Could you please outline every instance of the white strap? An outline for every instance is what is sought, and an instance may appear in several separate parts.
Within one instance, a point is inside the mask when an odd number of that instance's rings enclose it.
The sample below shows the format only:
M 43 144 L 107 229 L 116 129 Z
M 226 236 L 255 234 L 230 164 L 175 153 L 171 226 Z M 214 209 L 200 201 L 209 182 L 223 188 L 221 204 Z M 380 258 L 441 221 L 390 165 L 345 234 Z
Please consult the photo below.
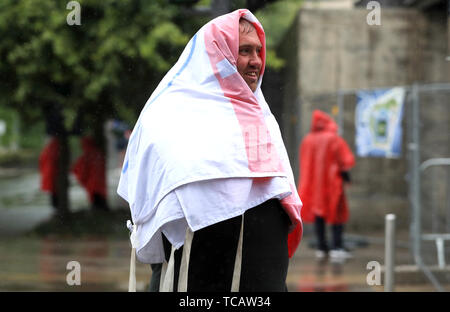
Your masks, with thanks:
M 187 292 L 188 278 L 188 274 L 190 255 L 192 243 L 193 238 L 194 234 L 190 229 L 189 226 L 187 226 L 184 246 L 183 247 L 182 257 L 180 266 L 180 270 L 178 284 L 178 292 Z
M 160 292 L 173 292 L 174 271 L 174 258 L 175 247 L 172 246 L 169 261 L 167 265 L 167 268 L 164 275 L 164 281 L 162 287 L 161 289 L 160 287 Z
M 136 231 L 137 233 L 137 225 L 132 225 L 130 220 L 127 221 L 127 226 L 130 230 L 131 232 L 130 239 L 132 247 L 131 253 L 130 264 L 129 286 L 128 292 L 136 292 L 136 250 L 138 243 L 137 236 Z
M 235 262 L 232 281 L 231 292 L 239 292 L 240 284 L 241 269 L 242 261 L 242 251 L 243 241 L 244 219 L 244 215 L 242 215 L 241 227 L 240 232 L 238 244 L 236 253 Z
M 132 248 L 131 254 L 130 267 L 129 286 L 128 292 L 136 292 L 136 274 L 135 265 L 136 259 L 135 261 L 136 253 L 136 249 L 134 248 Z
M 162 266 L 160 278 L 159 290 L 162 291 L 162 290 L 164 286 L 165 275 L 166 273 L 168 264 L 166 260 L 164 259 Z
M 188 225 L 186 232 L 185 243 L 184 243 L 179 275 L 178 288 L 178 292 L 186 292 L 187 290 L 188 276 L 189 262 L 193 237 L 194 237 L 194 232 L 192 232 Z M 170 258 L 168 263 L 164 260 L 161 273 L 160 288 L 160 292 L 173 292 L 174 270 L 174 254 L 175 248 L 172 246 Z M 232 281 L 231 292 L 239 292 L 242 260 L 243 233 L 244 227 L 244 214 L 242 217 L 240 232 L 236 254 Z

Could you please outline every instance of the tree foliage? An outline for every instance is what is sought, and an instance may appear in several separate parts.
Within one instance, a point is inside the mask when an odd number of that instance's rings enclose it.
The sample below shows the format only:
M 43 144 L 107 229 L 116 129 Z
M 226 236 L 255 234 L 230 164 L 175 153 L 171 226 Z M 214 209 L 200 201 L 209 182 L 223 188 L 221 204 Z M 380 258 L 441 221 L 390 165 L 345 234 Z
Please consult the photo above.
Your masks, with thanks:
M 20 110 L 24 116 L 39 118 L 40 107 L 48 102 L 57 103 L 72 113 L 81 107 L 88 116 L 95 116 L 99 114 L 118 115 L 124 118 L 131 118 L 142 106 L 161 77 L 174 63 L 190 37 L 202 21 L 181 16 L 179 8 L 165 0 L 107 0 L 103 1 L 89 0 L 80 0 L 81 12 L 81 25 L 68 25 L 67 16 L 71 11 L 66 8 L 68 1 L 28 0 L 2 0 L 0 4 L 0 91 L 0 105 L 12 106 Z
M 67 16 L 71 11 L 67 8 L 68 0 L 1 0 L 0 5 L 0 90 L 0 105 L 13 107 L 19 110 L 25 118 L 32 121 L 41 118 L 41 106 L 49 102 L 63 106 L 65 115 L 72 119 L 80 108 L 94 122 L 97 115 L 117 116 L 132 121 L 163 75 L 175 62 L 188 40 L 204 23 L 206 18 L 183 15 L 183 9 L 167 0 L 80 0 L 81 12 L 81 25 L 68 25 Z M 268 67 L 280 68 L 283 64 L 273 51 L 292 18 L 300 0 L 266 1 L 265 6 L 255 13 L 266 29 L 268 48 Z M 247 2 L 232 1 L 233 6 L 241 6 Z
M 281 42 L 286 32 L 292 24 L 302 4 L 303 0 L 279 0 L 273 3 L 269 3 L 255 14 L 266 30 L 267 36 L 267 44 L 268 48 L 276 48 Z
M 0 8 L 0 107 L 12 107 L 18 111 L 27 126 L 46 120 L 47 129 L 52 129 L 51 133 L 59 139 L 59 154 L 57 164 L 57 211 L 65 212 L 70 210 L 68 194 L 68 178 L 71 162 L 71 153 L 68 138 L 74 124 L 78 125 L 77 134 L 93 136 L 99 148 L 105 152 L 103 129 L 104 122 L 110 117 L 123 119 L 133 124 L 138 113 L 159 81 L 176 60 L 190 38 L 203 22 L 200 18 L 190 18 L 183 15 L 179 7 L 171 4 L 166 0 L 78 0 L 80 25 L 71 23 L 67 16 L 77 10 L 65 0 L 1 0 Z M 78 124 L 79 116 L 83 116 L 83 122 Z

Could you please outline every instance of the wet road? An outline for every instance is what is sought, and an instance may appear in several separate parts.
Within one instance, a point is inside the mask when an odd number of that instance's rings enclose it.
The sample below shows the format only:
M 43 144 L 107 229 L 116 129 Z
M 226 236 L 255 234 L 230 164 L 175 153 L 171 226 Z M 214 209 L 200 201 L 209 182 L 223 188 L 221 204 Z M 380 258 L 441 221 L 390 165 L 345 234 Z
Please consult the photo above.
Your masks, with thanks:
M 40 176 L 36 171 L 32 170 L 9 169 L 9 170 L 2 169 L 0 172 L 0 232 L 2 235 L 11 236 L 19 235 L 32 229 L 38 224 L 50 218 L 53 212 L 50 205 L 50 199 L 48 195 L 39 190 L 40 180 Z M 71 204 L 71 210 L 76 211 L 83 207 L 87 207 L 88 203 L 86 195 L 84 191 L 76 182 L 71 175 L 69 196 Z
M 63 239 L 56 237 L 48 237 L 43 239 L 20 237 L 0 240 L 0 291 L 127 291 L 128 287 L 130 251 L 129 240 L 119 240 L 93 236 L 80 239 Z M 311 291 L 318 292 L 331 291 L 336 292 L 383 291 L 383 286 L 367 285 L 367 275 L 370 271 L 366 268 L 368 261 L 379 261 L 382 265 L 383 246 L 371 246 L 353 251 L 354 258 L 342 263 L 333 263 L 329 260 L 323 261 L 317 261 L 312 250 L 305 243 L 291 260 L 287 280 L 288 289 L 292 292 L 300 292 Z M 137 263 L 137 291 L 143 291 L 147 289 L 151 273 L 150 267 L 145 264 Z M 66 279 L 72 270 L 66 266 L 72 261 L 77 261 L 80 265 L 80 285 L 69 285 Z M 435 291 L 428 283 L 401 284 L 396 287 L 396 291 Z
M 94 235 L 81 238 L 64 238 L 53 235 L 42 237 L 23 235 L 28 231 L 50 217 L 52 212 L 48 204 L 48 196 L 39 191 L 39 177 L 36 172 L 26 171 L 22 172 L 3 172 L 0 181 L 0 291 L 127 291 L 128 287 L 130 252 L 130 244 L 125 230 L 123 239 Z M 364 291 L 368 292 L 383 291 L 383 285 L 368 285 L 367 278 L 368 273 L 367 264 L 371 261 L 378 261 L 382 266 L 384 253 L 384 243 L 382 233 L 363 236 L 350 233 L 346 236 L 349 242 L 365 242 L 364 247 L 354 243 L 353 258 L 343 263 L 334 263 L 328 260 L 322 261 L 315 260 L 314 251 L 308 244 L 311 239 L 310 231 L 305 231 L 304 239 L 297 252 L 291 260 L 287 280 L 288 289 L 292 292 L 317 291 L 352 292 Z M 435 291 L 428 281 L 414 282 L 407 278 L 395 287 L 397 291 Z M 88 206 L 85 192 L 72 180 L 70 195 L 73 210 Z M 137 263 L 137 291 L 143 291 L 147 289 L 151 273 L 150 265 Z M 109 173 L 109 201 L 124 205 L 115 194 L 118 172 L 114 171 Z M 67 266 L 72 260 L 80 264 L 80 285 L 70 285 L 67 280 L 74 268 Z M 397 262 L 403 264 L 412 264 L 408 248 L 397 248 Z M 407 233 L 399 233 L 398 238 L 407 238 Z
M 124 221 L 124 239 L 110 238 L 98 235 L 79 238 L 69 238 L 56 235 L 41 236 L 29 235 L 30 231 L 52 217 L 53 213 L 48 195 L 39 190 L 39 174 L 35 170 L 13 169 L 0 169 L 0 291 L 122 291 L 128 289 L 128 283 L 130 248 Z M 85 192 L 71 175 L 69 195 L 72 212 L 86 210 L 89 205 Z M 125 202 L 116 195 L 117 182 L 120 170 L 110 170 L 108 177 L 108 198 L 115 208 L 125 208 Z M 81 285 L 69 286 L 65 278 L 70 271 L 66 266 L 71 260 L 80 263 Z M 144 289 L 150 274 L 149 266 L 137 263 L 138 288 Z

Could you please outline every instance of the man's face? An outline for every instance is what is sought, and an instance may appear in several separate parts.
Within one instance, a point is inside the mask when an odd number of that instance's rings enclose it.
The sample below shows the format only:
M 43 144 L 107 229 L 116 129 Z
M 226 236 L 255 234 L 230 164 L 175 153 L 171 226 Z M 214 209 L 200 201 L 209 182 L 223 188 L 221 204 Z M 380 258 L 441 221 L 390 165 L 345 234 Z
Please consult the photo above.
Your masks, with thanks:
M 262 62 L 260 52 L 261 54 L 262 45 L 255 29 L 251 29 L 249 32 L 245 31 L 244 32 L 240 31 L 239 40 L 239 52 L 237 60 L 237 69 L 240 74 L 253 92 L 256 90 L 259 77 L 261 72 Z

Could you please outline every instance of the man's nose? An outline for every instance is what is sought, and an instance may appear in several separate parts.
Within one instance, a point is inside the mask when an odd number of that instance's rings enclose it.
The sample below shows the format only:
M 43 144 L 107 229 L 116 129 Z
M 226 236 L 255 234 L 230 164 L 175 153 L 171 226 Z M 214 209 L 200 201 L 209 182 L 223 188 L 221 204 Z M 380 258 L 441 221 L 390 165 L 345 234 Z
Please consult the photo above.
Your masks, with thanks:
M 249 62 L 249 65 L 257 67 L 261 67 L 262 61 L 260 55 L 255 50 L 251 55 Z

